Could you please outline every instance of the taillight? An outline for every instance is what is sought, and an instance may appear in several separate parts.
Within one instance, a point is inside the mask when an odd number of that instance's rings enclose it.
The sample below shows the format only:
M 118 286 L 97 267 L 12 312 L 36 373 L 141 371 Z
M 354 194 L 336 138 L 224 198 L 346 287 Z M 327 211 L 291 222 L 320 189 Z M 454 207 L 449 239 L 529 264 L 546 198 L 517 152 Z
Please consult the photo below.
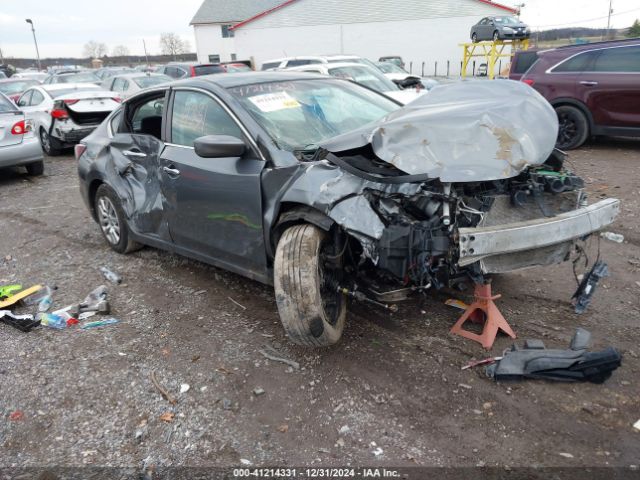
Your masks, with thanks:
M 196 73 L 195 67 L 193 66 L 191 66 L 191 77 L 193 77 L 197 76 Z
M 79 143 L 74 146 L 74 155 L 77 161 L 81 156 L 86 151 L 87 147 L 85 144 Z
M 23 135 L 26 131 L 25 121 L 23 120 L 22 120 L 13 125 L 13 126 L 11 130 L 11 134 L 16 135 Z
M 533 79 L 524 79 L 521 81 L 530 86 L 533 86 L 535 82 Z
M 69 117 L 68 113 L 66 109 L 65 105 L 68 101 L 59 101 L 59 100 L 54 102 L 54 105 L 50 113 L 53 118 L 58 119 L 64 119 Z M 75 103 L 74 101 L 71 102 Z
M 121 101 L 123 100 L 119 97 L 112 97 L 111 99 L 116 102 L 119 103 L 123 102 Z

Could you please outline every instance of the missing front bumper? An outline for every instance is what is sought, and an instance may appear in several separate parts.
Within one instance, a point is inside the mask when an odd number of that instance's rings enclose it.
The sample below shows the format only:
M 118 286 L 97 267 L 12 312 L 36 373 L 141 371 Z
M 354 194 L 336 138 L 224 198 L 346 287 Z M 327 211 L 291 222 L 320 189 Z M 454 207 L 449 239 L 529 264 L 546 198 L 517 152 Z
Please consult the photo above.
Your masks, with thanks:
M 483 259 L 482 267 L 483 273 L 494 273 L 512 270 L 535 264 L 554 263 L 560 257 L 552 246 L 558 246 L 559 251 L 565 248 L 569 242 L 599 230 L 612 223 L 619 212 L 620 201 L 616 199 L 606 199 L 591 205 L 551 217 L 488 227 L 464 228 L 459 229 L 459 266 L 466 266 Z M 515 257 L 517 253 L 526 252 L 532 256 L 541 251 L 546 251 L 544 257 L 551 259 L 546 263 L 543 258 L 534 263 L 528 262 L 524 266 L 516 262 L 511 268 L 508 262 L 500 262 L 499 270 L 486 266 L 492 257 L 509 255 Z

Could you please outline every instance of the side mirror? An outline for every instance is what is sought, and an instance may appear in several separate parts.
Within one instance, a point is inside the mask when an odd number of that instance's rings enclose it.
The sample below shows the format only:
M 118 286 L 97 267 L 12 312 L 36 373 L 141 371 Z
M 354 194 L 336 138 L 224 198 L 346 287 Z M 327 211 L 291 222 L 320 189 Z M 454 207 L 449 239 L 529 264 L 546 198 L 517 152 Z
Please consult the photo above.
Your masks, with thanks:
M 240 157 L 244 152 L 246 147 L 244 142 L 239 138 L 227 135 L 208 135 L 195 139 L 194 144 L 194 149 L 196 154 L 201 157 L 206 158 Z

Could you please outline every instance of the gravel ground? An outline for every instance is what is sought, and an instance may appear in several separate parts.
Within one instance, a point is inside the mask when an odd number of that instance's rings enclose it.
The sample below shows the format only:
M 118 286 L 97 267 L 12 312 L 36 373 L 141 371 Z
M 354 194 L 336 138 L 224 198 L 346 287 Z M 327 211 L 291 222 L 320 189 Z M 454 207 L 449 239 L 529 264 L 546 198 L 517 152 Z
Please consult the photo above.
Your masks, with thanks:
M 309 350 L 289 344 L 280 327 L 272 289 L 213 267 L 150 248 L 123 257 L 109 250 L 79 197 L 74 161 L 71 155 L 46 159 L 46 175 L 35 179 L 13 170 L 0 171 L 0 284 L 12 283 L 56 285 L 55 308 L 77 302 L 104 280 L 97 268 L 106 265 L 124 276 L 122 285 L 108 284 L 113 313 L 122 323 L 91 330 L 40 328 L 26 334 L 0 323 L 0 467 L 112 465 L 140 468 L 144 462 L 157 465 L 232 466 L 248 460 L 254 465 L 500 466 L 640 466 L 640 433 L 631 426 L 640 418 L 640 213 L 640 141 L 602 140 L 572 153 L 571 164 L 586 179 L 592 199 L 613 195 L 624 200 L 621 215 L 611 230 L 626 236 L 623 244 L 602 240 L 601 251 L 612 273 L 599 290 L 586 314 L 576 317 L 568 302 L 576 286 L 570 265 L 533 269 L 496 278 L 493 290 L 504 295 L 498 304 L 520 338 L 542 338 L 548 346 L 566 347 L 577 325 L 591 330 L 595 349 L 613 345 L 624 354 L 623 364 L 604 385 L 533 382 L 495 384 L 480 370 L 459 370 L 468 360 L 487 356 L 478 344 L 447 333 L 460 312 L 444 305 L 445 294 L 432 294 L 421 308 L 417 303 L 405 303 L 396 315 L 356 305 L 352 308 L 343 341 L 328 350 Z M 267 346 L 300 365 L 300 369 L 266 359 L 259 351 Z M 177 403 L 165 401 L 151 381 L 152 372 Z M 496 355 L 513 342 L 501 335 L 491 352 Z

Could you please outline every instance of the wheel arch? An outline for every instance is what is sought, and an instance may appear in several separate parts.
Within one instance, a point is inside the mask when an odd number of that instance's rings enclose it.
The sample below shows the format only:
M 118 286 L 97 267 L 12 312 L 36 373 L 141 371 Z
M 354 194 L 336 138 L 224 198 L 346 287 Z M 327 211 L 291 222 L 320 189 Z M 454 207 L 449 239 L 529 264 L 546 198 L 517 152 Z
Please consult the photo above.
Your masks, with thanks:
M 297 224 L 308 223 L 312 224 L 325 231 L 329 232 L 336 225 L 335 221 L 322 212 L 312 207 L 303 204 L 283 202 L 280 206 L 276 221 L 270 232 L 270 256 L 274 258 L 276 247 L 281 236 L 286 229 Z
M 95 197 L 98 189 L 101 185 L 105 183 L 103 180 L 98 178 L 93 180 L 89 183 L 88 190 L 88 199 L 89 209 L 92 216 L 97 221 L 97 217 L 95 209 Z
M 571 98 L 561 98 L 554 99 L 554 100 L 550 102 L 555 111 L 556 107 L 564 106 L 570 106 L 574 107 L 578 109 L 586 116 L 588 124 L 589 131 L 588 135 L 592 135 L 595 125 L 592 114 L 586 105 L 582 102 L 578 100 Z

